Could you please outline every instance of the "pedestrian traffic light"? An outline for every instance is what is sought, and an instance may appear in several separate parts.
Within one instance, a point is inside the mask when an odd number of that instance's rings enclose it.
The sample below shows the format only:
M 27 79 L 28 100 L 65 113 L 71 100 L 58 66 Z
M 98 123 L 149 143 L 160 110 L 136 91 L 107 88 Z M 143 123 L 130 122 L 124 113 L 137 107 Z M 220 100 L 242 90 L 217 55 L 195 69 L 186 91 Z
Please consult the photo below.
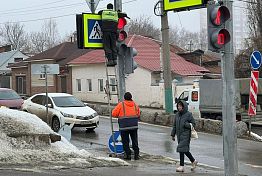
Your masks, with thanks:
M 138 53 L 136 49 L 132 47 L 127 47 L 125 53 L 125 58 L 124 63 L 125 61 L 125 74 L 130 74 L 135 72 L 133 71 L 137 68 L 137 64 L 134 60 L 134 58 L 137 54 Z
M 208 34 L 208 49 L 216 52 L 224 50 L 224 46 L 229 42 L 230 42 L 231 38 L 229 31 L 225 28 L 225 24 L 230 18 L 230 13 L 229 9 L 225 6 L 220 4 L 208 4 L 207 9 L 207 14 Z
M 124 42 L 127 37 L 127 32 L 125 28 L 125 27 L 127 23 L 126 18 L 124 17 L 120 18 L 118 20 L 118 37 L 117 41 L 120 42 Z

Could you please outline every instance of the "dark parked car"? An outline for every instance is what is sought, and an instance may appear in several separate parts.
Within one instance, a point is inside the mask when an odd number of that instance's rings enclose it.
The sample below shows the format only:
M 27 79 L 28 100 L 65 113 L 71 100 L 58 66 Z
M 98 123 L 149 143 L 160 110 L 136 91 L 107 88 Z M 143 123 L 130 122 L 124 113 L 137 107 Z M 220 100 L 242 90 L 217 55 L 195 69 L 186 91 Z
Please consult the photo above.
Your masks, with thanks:
M 12 109 L 20 109 L 22 104 L 23 104 L 23 100 L 24 101 L 14 90 L 6 88 L 0 88 L 0 106 L 4 106 L 9 108 Z

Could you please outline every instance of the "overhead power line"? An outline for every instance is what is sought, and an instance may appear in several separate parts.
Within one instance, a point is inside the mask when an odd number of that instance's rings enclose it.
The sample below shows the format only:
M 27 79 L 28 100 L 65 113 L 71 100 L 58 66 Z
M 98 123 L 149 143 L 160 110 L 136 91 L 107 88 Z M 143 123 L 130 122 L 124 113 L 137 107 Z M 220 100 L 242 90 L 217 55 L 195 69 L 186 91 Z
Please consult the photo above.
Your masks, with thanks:
M 48 10 L 52 9 L 57 10 L 57 8 L 66 8 L 74 6 L 83 5 L 87 4 L 85 3 L 76 3 L 72 4 L 62 5 L 58 6 L 50 7 L 43 8 L 33 9 L 29 11 L 28 10 L 16 11 L 15 14 L 20 15 L 22 14 L 20 13 L 27 12 L 31 12 L 29 13 L 23 13 L 26 14 L 31 14 L 35 11 L 38 11 L 42 12 L 44 10 Z M 14 14 L 14 12 L 7 12 L 5 13 L 0 13 L 1 15 Z M 36 13 L 38 12 L 34 12 Z
M 65 17 L 70 16 L 72 16 L 83 12 L 77 12 L 75 13 L 67 14 L 55 16 L 48 17 L 35 19 L 23 20 L 11 22 L 8 23 L 24 23 L 36 21 L 41 21 L 49 19 L 53 19 Z M 131 3 L 136 1 L 138 0 L 130 0 L 122 3 L 125 4 Z M 98 8 L 97 10 L 105 9 L 107 7 L 102 7 L 104 8 Z M 6 24 L 4 23 L 0 23 L 0 25 Z
M 66 0 L 60 0 L 58 1 L 52 2 L 40 4 L 38 5 L 29 6 L 22 8 L 11 9 L 7 10 L 9 9 L 2 11 L 0 11 L 0 13 L 4 12 L 8 12 L 13 11 L 17 12 L 17 10 L 28 9 L 30 9 L 34 7 L 44 6 L 47 5 L 54 4 L 65 1 Z

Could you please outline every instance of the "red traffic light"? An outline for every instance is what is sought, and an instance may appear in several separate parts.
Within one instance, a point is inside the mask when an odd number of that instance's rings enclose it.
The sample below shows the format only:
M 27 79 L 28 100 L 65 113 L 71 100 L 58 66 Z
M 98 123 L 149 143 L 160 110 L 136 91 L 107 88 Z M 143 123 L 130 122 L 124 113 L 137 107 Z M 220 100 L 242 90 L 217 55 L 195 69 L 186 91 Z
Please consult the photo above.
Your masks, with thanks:
M 228 8 L 228 7 L 218 4 L 209 4 L 207 7 L 207 12 L 208 36 L 208 49 L 212 51 L 218 52 L 219 51 L 223 51 L 224 49 L 225 44 L 229 43 L 231 39 L 230 33 L 228 29 L 224 28 L 226 27 L 226 22 L 229 23 L 230 23 L 229 18 L 230 20 L 230 12 Z
M 230 17 L 230 13 L 228 8 L 224 6 L 217 6 L 213 8 L 210 16 L 211 19 L 210 19 L 213 24 L 217 26 L 219 26 L 225 23 L 225 21 L 227 21 Z
M 224 29 L 220 29 L 222 30 L 217 31 L 212 34 L 212 39 L 211 37 L 212 43 L 212 45 L 217 49 L 221 49 L 225 44 L 229 42 L 231 37 L 230 36 L 230 32 L 229 34 L 228 30 Z
M 127 38 L 127 34 L 126 31 L 120 31 L 118 34 L 118 40 L 119 42 L 123 41 Z
M 121 18 L 119 18 L 118 21 L 118 29 L 123 29 L 124 27 L 127 23 L 126 19 L 123 17 Z

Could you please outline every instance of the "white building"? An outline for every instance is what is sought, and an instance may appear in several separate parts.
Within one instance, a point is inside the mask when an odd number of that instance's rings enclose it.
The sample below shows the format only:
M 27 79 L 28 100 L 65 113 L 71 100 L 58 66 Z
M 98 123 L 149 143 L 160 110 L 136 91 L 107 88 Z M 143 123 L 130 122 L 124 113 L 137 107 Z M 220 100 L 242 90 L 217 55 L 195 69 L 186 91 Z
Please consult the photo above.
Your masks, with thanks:
M 139 54 L 135 57 L 135 61 L 138 63 L 138 67 L 134 73 L 126 76 L 126 90 L 131 92 L 135 101 L 140 105 L 152 107 L 164 107 L 164 85 L 161 80 L 160 53 L 160 44 L 159 42 L 149 38 L 141 36 L 133 35 L 129 41 L 129 46 L 135 47 Z M 104 51 L 102 50 L 95 50 L 85 54 L 85 55 L 79 57 L 70 62 L 69 65 L 72 69 L 72 91 L 75 96 L 84 101 L 95 102 L 101 102 L 106 103 L 107 101 L 104 89 L 106 82 L 106 73 Z M 204 68 L 187 61 L 174 53 L 176 46 L 171 46 L 170 59 L 172 78 L 185 83 L 193 83 L 193 81 L 202 77 L 208 70 Z M 115 79 L 111 77 L 110 82 L 115 84 Z M 117 103 L 117 99 L 115 95 L 112 102 Z M 116 92 L 116 88 L 111 87 L 111 91 Z M 114 72 L 113 68 L 109 68 L 110 73 Z

